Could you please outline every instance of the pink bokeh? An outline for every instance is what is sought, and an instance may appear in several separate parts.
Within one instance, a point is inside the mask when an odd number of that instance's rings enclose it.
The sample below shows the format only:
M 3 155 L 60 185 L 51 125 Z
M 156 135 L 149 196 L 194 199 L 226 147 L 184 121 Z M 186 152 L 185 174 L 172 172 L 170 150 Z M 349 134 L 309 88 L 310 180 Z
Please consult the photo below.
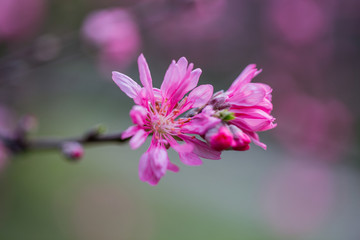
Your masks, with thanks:
M 233 31 L 229 34 L 229 29 L 235 25 L 232 16 L 227 12 L 228 0 L 194 0 L 192 1 L 175 1 L 171 4 L 164 1 L 157 1 L 156 7 L 153 12 L 146 13 L 146 26 L 149 30 L 149 34 L 156 44 L 161 48 L 172 54 L 181 55 L 185 55 L 188 57 L 197 59 L 201 58 L 204 61 L 210 61 L 212 57 L 220 52 L 220 43 L 226 40 Z M 240 28 L 240 23 L 236 21 L 236 27 Z
M 270 0 L 267 8 L 266 8 L 268 17 L 266 25 L 276 37 L 281 37 L 288 43 L 295 45 L 304 45 L 318 40 L 331 29 L 331 16 L 327 11 L 327 6 L 325 7 L 317 1 L 311 0 L 291 1 L 293 0 Z
M 95 46 L 98 50 L 99 59 L 99 65 L 103 71 L 107 71 L 114 69 L 123 69 L 129 66 L 133 62 L 139 51 L 141 44 L 141 38 L 139 32 L 139 30 L 134 18 L 130 12 L 121 8 L 111 8 L 109 9 L 99 10 L 92 13 L 86 18 L 83 24 L 82 31 L 83 36 L 90 44 Z
M 36 32 L 39 28 L 44 18 L 46 7 L 46 2 L 43 0 L 0 0 L 0 40 L 4 40 L 8 41 L 15 40 L 21 40 L 30 36 Z
M 346 106 L 336 99 L 321 100 L 314 97 L 299 93 L 294 92 L 283 97 L 282 101 L 277 103 L 277 114 L 278 128 L 274 131 L 275 135 L 280 141 L 287 151 L 291 152 L 304 157 L 314 156 L 316 159 L 333 161 L 340 160 L 351 146 L 352 140 L 352 129 L 353 118 Z

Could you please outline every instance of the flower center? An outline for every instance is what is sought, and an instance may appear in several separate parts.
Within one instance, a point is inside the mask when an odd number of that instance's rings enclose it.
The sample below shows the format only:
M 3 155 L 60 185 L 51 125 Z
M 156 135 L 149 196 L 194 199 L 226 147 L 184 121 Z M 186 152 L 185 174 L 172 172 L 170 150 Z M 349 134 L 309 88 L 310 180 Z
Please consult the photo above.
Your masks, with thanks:
M 170 132 L 172 129 L 173 131 L 175 126 L 173 121 L 174 120 L 170 118 L 162 115 L 158 115 L 157 118 L 152 121 L 152 130 L 155 132 L 162 134 L 166 134 Z

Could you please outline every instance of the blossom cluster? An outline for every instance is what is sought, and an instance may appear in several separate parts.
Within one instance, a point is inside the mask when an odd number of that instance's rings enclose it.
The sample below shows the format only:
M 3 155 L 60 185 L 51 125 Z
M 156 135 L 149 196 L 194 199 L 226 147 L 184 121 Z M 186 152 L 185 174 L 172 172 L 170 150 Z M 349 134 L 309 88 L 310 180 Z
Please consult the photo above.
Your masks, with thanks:
M 151 75 L 145 57 L 141 54 L 138 59 L 139 74 L 142 87 L 128 76 L 118 72 L 113 72 L 113 80 L 125 94 L 134 100 L 135 104 L 130 111 L 130 116 L 134 124 L 121 134 L 123 139 L 130 138 L 130 147 L 135 150 L 143 144 L 148 136 L 152 135 L 150 146 L 146 152 L 141 156 L 139 166 L 139 179 L 155 186 L 168 170 L 178 173 L 179 167 L 170 161 L 166 149 L 172 148 L 178 153 L 181 161 L 187 165 L 202 165 L 201 158 L 218 160 L 222 151 L 230 149 L 241 151 L 248 150 L 251 141 L 265 149 L 266 145 L 260 141 L 257 132 L 275 128 L 274 119 L 270 114 L 272 109 L 271 96 L 272 89 L 267 84 L 251 83 L 252 79 L 261 72 L 253 64 L 248 66 L 235 80 L 227 91 L 221 91 L 213 94 L 213 86 L 208 84 L 197 86 L 202 71 L 198 68 L 194 69 L 194 65 L 184 57 L 172 62 L 166 72 L 160 88 L 153 87 Z

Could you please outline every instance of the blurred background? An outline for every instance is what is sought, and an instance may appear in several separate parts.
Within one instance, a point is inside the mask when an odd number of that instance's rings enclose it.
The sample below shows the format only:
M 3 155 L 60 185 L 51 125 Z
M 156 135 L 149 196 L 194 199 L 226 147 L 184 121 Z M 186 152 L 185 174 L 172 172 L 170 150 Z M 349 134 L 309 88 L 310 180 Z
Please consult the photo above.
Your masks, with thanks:
M 111 70 L 121 71 L 139 82 L 136 61 L 137 57 L 142 51 L 148 59 L 155 87 L 159 87 L 170 61 L 185 56 L 203 71 L 199 84 L 213 83 L 215 90 L 226 89 L 248 63 L 255 63 L 264 70 L 254 81 L 269 84 L 273 89 L 274 115 L 277 119 L 278 127 L 268 132 L 260 133 L 260 137 L 268 146 L 267 152 L 254 145 L 246 152 L 223 152 L 221 161 L 206 160 L 200 167 L 188 167 L 180 163 L 176 154 L 170 151 L 170 158 L 181 166 L 181 171 L 176 174 L 169 172 L 156 188 L 140 181 L 137 174 L 138 160 L 149 144 L 134 152 L 126 145 L 106 145 L 87 148 L 83 160 L 77 164 L 68 162 L 57 152 L 34 152 L 14 156 L 0 143 L 0 239 L 73 240 L 111 240 L 115 239 L 164 240 L 189 239 L 300 240 L 360 240 L 360 153 L 359 149 L 360 123 L 359 93 L 360 87 L 360 1 L 356 0 L 65 0 L 0 0 L 0 133 L 9 135 L 20 117 L 28 113 L 36 117 L 38 129 L 31 137 L 55 137 L 78 136 L 99 123 L 106 125 L 109 132 L 122 131 L 131 124 L 128 113 L 133 103 L 111 80 Z

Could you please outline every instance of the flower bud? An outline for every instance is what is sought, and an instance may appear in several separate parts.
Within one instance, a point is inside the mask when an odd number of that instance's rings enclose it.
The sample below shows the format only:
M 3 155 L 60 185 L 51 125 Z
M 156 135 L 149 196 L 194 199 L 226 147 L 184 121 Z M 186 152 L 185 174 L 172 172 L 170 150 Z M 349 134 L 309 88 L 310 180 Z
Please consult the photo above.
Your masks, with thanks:
M 233 140 L 233 136 L 231 132 L 227 126 L 225 125 L 219 124 L 218 126 L 207 131 L 206 135 L 205 133 L 205 138 L 206 140 L 214 150 L 221 151 L 230 148 L 232 145 Z
M 80 143 L 76 142 L 65 142 L 62 147 L 62 151 L 65 157 L 70 160 L 78 160 L 82 158 L 84 154 L 84 150 L 82 145 Z
M 230 104 L 226 102 L 227 96 L 222 92 L 224 91 L 220 91 L 216 93 L 215 93 L 209 103 L 211 105 L 212 105 L 214 110 L 222 110 L 230 107 Z
M 230 125 L 229 128 L 233 136 L 233 140 L 232 145 L 231 144 L 233 150 L 243 151 L 251 149 L 249 144 L 251 141 L 250 137 L 237 127 L 233 125 Z

